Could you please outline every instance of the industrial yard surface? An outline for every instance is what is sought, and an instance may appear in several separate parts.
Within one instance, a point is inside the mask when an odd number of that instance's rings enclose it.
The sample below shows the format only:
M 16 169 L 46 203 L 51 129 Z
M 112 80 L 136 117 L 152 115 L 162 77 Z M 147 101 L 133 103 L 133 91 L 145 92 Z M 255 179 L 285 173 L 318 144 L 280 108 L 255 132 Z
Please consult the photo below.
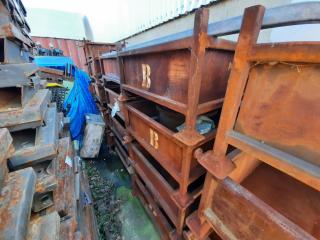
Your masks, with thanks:
M 94 207 L 97 218 L 100 236 L 100 240 L 109 239 L 113 239 L 118 240 L 122 239 L 139 240 L 158 240 L 160 238 L 154 226 L 137 197 L 133 196 L 130 176 L 117 155 L 113 153 L 108 153 L 106 144 L 103 142 L 98 158 L 87 160 L 86 165 L 90 186 L 94 202 Z

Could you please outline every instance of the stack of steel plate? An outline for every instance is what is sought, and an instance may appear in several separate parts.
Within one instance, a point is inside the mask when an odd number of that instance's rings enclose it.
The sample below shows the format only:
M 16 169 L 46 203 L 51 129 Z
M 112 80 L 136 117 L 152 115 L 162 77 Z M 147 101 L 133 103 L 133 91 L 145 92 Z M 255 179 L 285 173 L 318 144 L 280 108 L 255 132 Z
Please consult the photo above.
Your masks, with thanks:
M 26 13 L 20 0 L 2 0 L 0 4 L 0 57 L 0 121 L 0 226 L 0 239 L 8 240 L 15 239 L 46 239 L 51 240 L 80 239 L 86 237 L 90 239 L 97 239 L 95 229 L 88 229 L 82 222 L 88 222 L 85 208 L 86 204 L 82 199 L 88 195 L 88 189 L 84 190 L 82 186 L 83 176 L 80 159 L 74 149 L 68 133 L 68 121 L 62 113 L 58 113 L 56 103 L 51 102 L 51 91 L 46 88 L 46 81 L 39 76 L 39 68 L 34 64 L 30 62 L 30 48 L 33 44 L 29 37 L 29 28 L 24 18 Z
M 0 62 L 9 63 L 21 63 L 28 62 L 30 58 L 32 58 L 31 50 L 33 43 L 29 34 L 30 30 L 25 18 L 27 13 L 25 8 L 20 0 L 1 0 L 0 21 Z

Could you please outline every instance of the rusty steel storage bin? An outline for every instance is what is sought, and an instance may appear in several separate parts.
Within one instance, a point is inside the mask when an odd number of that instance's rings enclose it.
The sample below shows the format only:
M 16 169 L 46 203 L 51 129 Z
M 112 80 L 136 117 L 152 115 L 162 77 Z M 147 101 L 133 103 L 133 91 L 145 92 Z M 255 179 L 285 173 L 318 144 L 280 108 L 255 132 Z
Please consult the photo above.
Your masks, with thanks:
M 115 117 L 110 117 L 110 124 L 109 126 L 111 130 L 118 139 L 121 142 L 125 141 L 126 131 L 125 124 L 123 120 L 118 116 L 120 115 L 115 115 Z M 125 145 L 123 146 L 126 148 L 128 148 Z
M 110 127 L 114 125 L 120 125 L 116 123 L 113 125 L 114 120 L 112 119 L 115 117 L 119 118 L 120 116 L 120 121 L 124 121 L 123 111 L 116 111 L 112 117 L 112 110 L 117 103 L 120 110 L 121 105 L 118 100 L 121 91 L 120 80 L 120 74 L 118 70 L 119 69 L 117 56 L 117 52 L 114 51 L 109 53 L 105 53 L 100 56 L 104 65 L 104 71 L 103 69 L 104 75 L 100 78 L 103 85 L 106 98 L 105 106 L 106 106 L 109 116 L 108 120 L 108 124 Z M 118 138 L 121 142 L 123 139 Z M 122 127 L 125 128 L 125 126 Z
M 115 83 L 111 82 L 107 82 L 106 84 L 105 82 L 105 89 L 107 96 L 107 105 L 110 112 L 110 114 L 112 110 L 115 106 L 115 104 L 117 104 L 119 108 L 119 111 L 117 111 L 117 115 L 124 121 L 125 120 L 124 117 L 123 105 L 119 100 L 119 99 L 121 92 L 120 84 Z
M 113 51 L 111 52 L 105 53 L 100 56 L 102 68 L 102 79 L 105 81 L 113 81 L 120 84 L 120 70 L 119 66 L 118 59 L 117 51 Z
M 88 67 L 88 71 L 91 77 L 97 78 L 98 79 L 103 74 L 103 70 L 102 63 L 100 57 L 101 53 L 114 50 L 116 48 L 115 44 L 105 43 L 99 43 L 95 42 L 85 41 L 83 47 L 86 59 L 86 64 Z
M 102 106 L 104 106 L 107 102 L 107 97 L 102 81 L 100 79 L 96 79 L 93 83 L 94 88 L 96 97 L 97 97 L 98 103 Z
M 233 42 L 213 37 L 208 32 L 208 9 L 201 9 L 197 11 L 195 18 L 194 29 L 136 46 L 125 48 L 118 53 L 121 64 L 120 72 L 123 71 L 122 84 L 122 89 L 126 92 L 130 92 L 180 113 L 185 116 L 186 126 L 184 130 L 175 134 L 176 138 L 188 145 L 194 145 L 203 140 L 205 138 L 196 131 L 196 120 L 199 115 L 221 108 L 226 88 L 231 63 L 233 58 L 235 45 Z
M 159 118 L 158 113 L 156 109 L 156 105 L 151 102 L 143 100 L 139 100 L 126 103 L 127 114 L 129 120 L 127 128 L 128 132 L 161 164 L 180 185 L 180 191 L 179 189 L 180 196 L 189 198 L 191 196 L 186 196 L 188 185 L 190 184 L 204 174 L 203 168 L 198 164 L 195 158 L 193 158 L 193 151 L 200 146 L 205 146 L 206 149 L 209 149 L 215 136 L 215 130 L 213 130 L 209 133 L 205 135 L 205 139 L 193 146 L 188 146 L 178 140 L 174 137 L 175 131 L 168 128 L 157 121 Z
M 219 115 L 225 93 L 230 67 L 234 54 L 235 42 L 219 39 L 208 31 L 208 9 L 201 9 L 196 12 L 194 29 L 150 42 L 137 47 L 126 48 L 118 53 L 121 78 L 121 91 L 120 101 L 124 106 L 124 114 L 128 135 L 127 142 L 136 140 L 150 156 L 144 159 L 151 158 L 158 163 L 159 167 L 154 169 L 159 172 L 162 167 L 178 184 L 170 193 L 164 191 L 159 195 L 159 199 L 167 199 L 157 203 L 164 211 L 172 225 L 173 230 L 178 238 L 182 237 L 185 224 L 185 218 L 193 211 L 189 210 L 197 205 L 196 194 L 189 191 L 193 184 L 198 184 L 199 194 L 203 183 L 204 170 L 193 156 L 195 148 L 202 147 L 207 150 L 211 148 L 216 132 L 214 128 L 202 136 L 197 130 L 197 118 L 204 115 L 210 118 L 216 127 L 218 125 Z M 137 176 L 145 181 L 146 187 L 152 189 L 158 184 L 143 176 L 148 169 L 142 170 L 138 159 L 132 150 L 128 152 Z M 140 99 L 127 102 L 129 93 Z M 152 197 L 157 195 L 154 191 L 149 190 Z M 168 184 L 168 179 L 162 178 L 164 184 Z M 183 123 L 185 128 L 180 130 Z M 173 209 L 167 208 L 170 204 Z
M 114 84 L 115 86 L 119 86 L 120 84 L 118 71 L 113 69 L 116 65 L 119 70 L 119 68 L 117 58 L 117 52 L 115 51 L 111 51 L 113 52 L 104 53 L 99 56 L 99 66 L 100 72 L 99 76 L 95 77 L 95 82 L 94 84 L 96 96 L 98 97 L 98 101 L 99 101 L 101 105 L 106 105 L 108 102 L 108 94 L 107 90 L 108 86 Z
M 128 150 L 126 146 L 116 137 L 114 137 L 114 150 L 119 157 L 129 174 L 132 174 L 132 168 L 131 166 L 132 164 L 130 160 Z
M 121 119 L 126 120 L 124 119 L 123 110 L 123 105 L 120 101 L 121 92 L 120 75 L 121 77 L 120 71 L 118 55 L 118 51 L 114 51 L 112 52 L 103 54 L 101 57 L 103 65 L 103 70 L 104 74 L 101 79 L 103 82 L 107 98 L 107 103 L 108 109 L 111 111 L 114 107 L 117 103 L 120 109 L 117 113 Z
M 208 171 L 198 214 L 187 220 L 188 226 L 194 230 L 194 235 L 199 239 L 203 239 L 213 229 L 224 239 L 320 239 L 320 233 L 320 177 L 319 146 L 320 142 L 316 133 L 320 128 L 320 112 L 319 57 L 320 42 L 292 42 L 257 44 L 257 39 L 261 29 L 273 27 L 319 22 L 320 3 L 300 3 L 267 10 L 265 14 L 263 6 L 254 6 L 245 10 L 233 65 L 229 80 L 228 87 L 213 150 L 205 153 L 200 150 L 195 152 L 199 161 Z M 236 18 L 229 22 L 232 30 L 240 22 L 241 18 Z M 230 146 L 237 149 L 230 153 Z M 238 150 L 240 154 L 231 154 Z
M 133 175 L 132 180 L 132 186 L 134 195 L 137 196 L 144 206 L 145 210 L 152 220 L 156 223 L 155 226 L 163 240 L 176 239 L 176 232 L 175 232 L 173 227 L 165 214 L 159 207 L 155 201 L 155 200 L 145 187 L 145 183 L 136 175 Z
M 100 56 L 103 70 L 103 74 L 101 78 L 101 82 L 103 83 L 106 100 L 105 104 L 107 111 L 107 116 L 105 116 L 106 121 L 108 129 L 107 130 L 107 141 L 109 148 L 117 154 L 127 170 L 131 175 L 132 171 L 131 164 L 130 160 L 128 156 L 128 148 L 125 144 L 126 128 L 125 121 L 123 113 L 123 104 L 119 102 L 120 93 L 121 93 L 120 77 L 119 64 L 117 56 L 117 51 L 113 51 L 111 52 L 105 53 Z M 113 113 L 113 108 L 118 107 L 118 110 Z M 114 106 L 117 104 L 118 106 Z
M 179 236 L 184 224 L 185 216 L 192 212 L 197 206 L 199 202 L 202 186 L 202 178 L 192 184 L 188 189 L 188 191 L 193 200 L 188 202 L 185 206 L 181 206 L 175 202 L 172 196 L 179 190 L 179 184 L 170 175 L 146 150 L 137 143 L 135 142 L 129 144 L 130 159 L 136 174 L 140 179 L 140 181 L 144 182 L 145 187 L 156 203 L 159 208 L 163 211 L 168 220 L 167 220 L 172 226 L 172 231 Z
M 100 56 L 103 66 L 103 74 L 100 80 L 103 85 L 106 98 L 106 100 L 105 105 L 109 116 L 107 120 L 108 120 L 108 125 L 112 126 L 111 117 L 111 112 L 117 102 L 118 105 L 120 109 L 121 104 L 120 106 L 118 99 L 120 95 L 121 90 L 120 81 L 119 65 L 118 63 L 117 54 L 116 50 L 111 52 L 105 53 Z M 115 112 L 124 122 L 124 118 L 123 115 L 120 111 Z
M 108 133 L 111 138 L 108 143 L 111 148 L 115 151 L 121 160 L 128 171 L 130 174 L 131 172 L 131 163 L 128 156 L 128 148 L 126 144 L 125 143 L 125 138 L 127 134 L 124 120 L 117 114 L 113 117 L 109 116 L 109 121 L 110 119 L 109 125 L 110 133 Z
M 118 86 L 112 86 L 108 85 L 109 88 L 105 88 L 107 92 L 108 96 L 108 101 L 107 105 L 108 109 L 108 126 L 111 131 L 107 134 L 114 139 L 110 139 L 108 145 L 116 152 L 130 174 L 131 171 L 130 162 L 128 156 L 128 148 L 125 143 L 125 139 L 127 135 L 126 126 L 122 108 L 123 104 L 118 102 L 119 93 L 121 92 L 115 90 L 120 90 Z M 117 111 L 113 117 L 112 112 L 115 103 L 118 104 L 120 111 Z
M 203 136 L 196 131 L 196 121 L 198 116 L 217 110 L 221 107 L 223 100 L 235 45 L 233 42 L 210 36 L 208 32 L 208 9 L 200 9 L 196 13 L 193 31 L 182 32 L 175 35 L 143 44 L 137 47 L 126 48 L 118 53 L 121 63 L 121 70 L 123 70 L 122 86 L 123 94 L 132 93 L 149 100 L 150 102 L 174 111 L 180 114 L 185 120 L 185 128 L 179 132 L 170 130 L 153 120 L 150 114 L 142 111 L 149 111 L 147 104 L 140 105 L 144 109 L 139 109 L 139 104 L 126 103 L 128 114 L 128 129 L 135 139 L 153 155 L 180 184 L 180 193 L 177 198 L 182 204 L 188 202 L 187 189 L 188 185 L 203 173 L 192 156 L 195 148 L 214 138 L 215 131 Z

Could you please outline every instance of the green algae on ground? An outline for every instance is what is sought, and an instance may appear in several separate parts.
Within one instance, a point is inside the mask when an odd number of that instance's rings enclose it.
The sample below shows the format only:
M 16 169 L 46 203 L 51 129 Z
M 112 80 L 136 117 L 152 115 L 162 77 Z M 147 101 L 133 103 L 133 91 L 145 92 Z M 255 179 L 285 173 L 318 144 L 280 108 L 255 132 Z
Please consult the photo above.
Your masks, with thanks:
M 88 173 L 89 183 L 92 194 L 94 205 L 95 213 L 97 218 L 99 233 L 99 239 L 102 240 L 113 239 L 111 240 L 121 239 L 120 232 L 121 234 L 121 223 L 118 216 L 118 213 L 120 209 L 120 201 L 116 200 L 113 193 L 115 188 L 113 183 L 101 177 L 100 173 L 94 165 L 92 161 L 90 161 L 85 164 Z
M 86 161 L 90 167 L 86 167 L 88 174 L 88 176 L 91 175 L 91 184 L 90 188 L 95 188 L 92 190 L 93 199 L 97 217 L 97 221 L 100 223 L 99 227 L 101 240 L 106 239 L 117 240 L 115 239 L 132 240 L 159 240 L 160 238 L 153 224 L 149 218 L 138 198 L 132 195 L 131 182 L 131 177 L 126 170 L 120 159 L 114 154 L 108 154 L 106 148 L 106 144 L 102 142 L 101 150 L 98 158 L 91 161 Z M 95 198 L 100 200 L 102 196 L 106 199 L 102 201 L 102 206 L 110 200 L 111 204 L 104 207 L 100 206 L 101 201 L 96 202 Z M 98 189 L 103 187 L 104 184 L 108 190 L 107 192 L 108 196 L 105 196 L 106 192 Z M 103 179 L 103 184 L 100 184 L 101 181 L 96 180 L 101 178 Z
M 156 240 L 160 239 L 158 234 L 152 223 L 148 217 L 141 203 L 137 198 L 132 195 L 132 190 L 123 186 L 118 188 L 116 192 L 117 199 L 121 199 L 121 203 L 122 207 L 119 213 L 119 218 L 122 224 L 122 233 L 123 239 L 138 240 Z

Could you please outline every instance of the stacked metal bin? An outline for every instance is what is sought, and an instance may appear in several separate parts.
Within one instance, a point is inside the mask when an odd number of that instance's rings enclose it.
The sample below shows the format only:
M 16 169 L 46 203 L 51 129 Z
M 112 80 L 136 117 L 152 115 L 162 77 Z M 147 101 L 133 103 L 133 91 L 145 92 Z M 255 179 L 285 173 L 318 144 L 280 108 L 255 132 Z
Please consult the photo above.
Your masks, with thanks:
M 104 72 L 104 92 L 109 110 L 105 112 L 112 135 L 115 135 L 119 146 L 128 150 L 128 156 L 124 162 L 134 168 L 133 183 L 135 191 L 156 223 L 163 239 L 318 239 L 320 232 L 319 222 L 320 208 L 318 145 L 319 141 L 316 133 L 319 129 L 318 120 L 319 85 L 317 79 L 319 67 L 319 42 L 295 42 L 258 44 L 257 39 L 262 29 L 307 23 L 319 23 L 319 3 L 301 3 L 265 10 L 260 6 L 249 7 L 242 16 L 208 24 L 208 10 L 202 9 L 196 11 L 194 29 L 103 55 L 102 60 Z M 202 119 L 213 121 L 210 131 L 203 133 Z M 122 131 L 116 131 L 114 125 L 121 119 Z M 238 41 L 229 41 L 230 37 Z
M 102 60 L 100 57 L 102 53 L 111 51 L 115 49 L 115 44 L 101 43 L 92 42 L 88 41 L 84 41 L 84 45 L 83 47 L 85 55 L 86 61 L 86 65 L 88 69 L 88 72 L 92 80 L 91 88 L 91 92 L 95 94 L 96 100 L 97 105 L 100 111 L 101 112 L 105 112 L 107 108 L 106 107 L 106 103 L 107 101 L 102 78 L 104 70 L 102 64 Z
M 116 151 L 129 171 L 134 170 L 133 179 L 133 184 L 135 191 L 156 223 L 163 238 L 182 238 L 186 227 L 185 222 L 186 217 L 198 207 L 203 184 L 205 171 L 197 162 L 193 155 L 195 148 L 202 147 L 207 150 L 211 148 L 214 139 L 225 92 L 229 73 L 234 53 L 235 43 L 224 40 L 218 40 L 214 37 L 208 35 L 208 9 L 201 9 L 196 14 L 195 25 L 193 30 L 143 44 L 142 46 L 131 47 L 101 55 L 102 76 L 100 80 L 104 87 L 95 89 L 98 97 L 106 100 L 107 111 L 103 110 L 109 131 L 107 132 L 108 142 Z M 202 119 L 211 123 L 202 125 Z
M 211 148 L 215 137 L 224 96 L 235 47 L 233 42 L 225 40 L 220 40 L 208 33 L 208 18 L 209 14 L 207 9 L 201 9 L 196 12 L 193 30 L 180 33 L 140 45 L 126 48 L 118 53 L 120 66 L 122 95 L 119 99 L 123 106 L 126 125 L 129 154 L 135 173 L 133 181 L 136 191 L 155 220 L 164 238 L 181 239 L 186 228 L 185 220 L 198 206 L 203 185 L 205 171 L 193 156 L 195 149 L 200 147 L 207 150 Z M 135 100 L 128 101 L 133 95 Z
M 254 6 L 246 9 L 243 16 L 229 20 L 229 24 L 224 24 L 224 31 L 234 31 L 235 26 L 241 26 L 232 69 L 229 79 L 228 87 L 213 150 L 204 153 L 200 149 L 196 151 L 196 157 L 203 167 L 208 171 L 199 209 L 196 213 L 189 217 L 187 221 L 191 230 L 190 239 L 206 239 L 213 230 L 223 239 L 320 239 L 320 182 L 319 139 L 316 133 L 319 129 L 319 98 L 319 68 L 320 60 L 319 56 L 320 42 L 301 42 L 258 43 L 258 37 L 262 29 L 312 23 L 319 23 L 320 4 L 312 2 L 295 4 L 266 10 L 261 6 Z
M 100 57 L 101 54 L 115 49 L 115 44 L 103 43 L 87 41 L 84 41 L 84 45 L 83 47 L 85 55 L 86 60 L 86 64 L 88 68 L 88 72 L 90 76 L 90 77 L 94 78 L 99 79 L 103 70 L 102 67 L 102 63 Z
M 128 157 L 128 146 L 125 144 L 127 140 L 126 137 L 126 129 L 125 118 L 124 114 L 123 105 L 120 100 L 121 89 L 120 76 L 120 68 L 118 55 L 116 51 L 111 51 L 113 52 L 108 52 L 101 55 L 101 61 L 103 69 L 103 74 L 101 80 L 103 84 L 106 101 L 105 105 L 106 109 L 103 114 L 107 123 L 106 133 L 108 146 L 117 153 L 129 173 L 133 172 L 132 171 L 130 161 Z
M 40 70 L 36 65 L 30 62 L 32 58 L 31 49 L 33 44 L 29 36 L 30 29 L 25 21 L 26 13 L 21 1 L 14 0 L 0 1 L 0 17 L 1 21 L 0 40 L 1 61 L 0 68 L 0 185 L 1 190 L 0 199 L 0 239 L 82 239 L 87 231 L 83 231 L 84 211 L 80 196 L 85 193 L 80 188 L 82 184 L 77 184 L 77 173 L 80 173 L 79 164 L 68 133 L 67 122 L 62 113 L 58 113 L 56 103 L 51 103 L 51 92 L 46 88 L 46 81 L 41 79 L 38 74 Z M 86 234 L 91 238 L 91 234 Z
M 98 107 L 102 113 L 103 112 L 107 110 L 105 105 L 107 101 L 102 79 L 104 69 L 103 68 L 102 63 L 102 59 L 100 59 L 100 57 L 102 53 L 111 51 L 115 49 L 115 44 L 101 43 L 92 42 L 88 41 L 85 41 L 83 46 L 86 60 L 86 64 L 88 69 L 88 72 L 92 80 L 92 84 L 91 86 L 93 87 L 92 92 L 95 93 L 96 98 Z

